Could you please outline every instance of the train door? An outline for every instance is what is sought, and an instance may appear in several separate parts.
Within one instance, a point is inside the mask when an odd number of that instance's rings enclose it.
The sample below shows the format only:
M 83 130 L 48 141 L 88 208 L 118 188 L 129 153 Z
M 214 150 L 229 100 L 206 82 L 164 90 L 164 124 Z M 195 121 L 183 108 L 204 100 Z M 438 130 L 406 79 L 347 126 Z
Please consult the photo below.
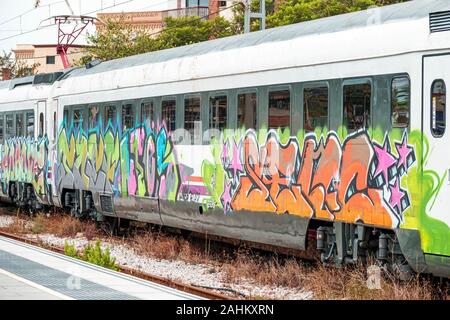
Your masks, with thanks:
M 443 55 L 423 56 L 423 90 L 422 119 L 424 151 L 428 140 L 428 154 L 424 160 L 424 169 L 422 185 L 422 201 L 427 201 L 425 209 L 420 220 L 422 243 L 425 252 L 432 254 L 442 254 L 449 249 L 448 237 L 450 225 L 450 211 L 449 207 L 450 183 L 450 138 L 449 111 L 450 103 L 449 99 L 450 81 L 450 54 Z M 433 176 L 432 183 L 426 178 Z M 430 192 L 437 192 L 430 196 Z
M 37 106 L 37 136 L 39 137 L 43 137 L 46 133 L 47 132 L 46 127 L 46 123 L 45 118 L 47 109 L 46 101 L 38 101 Z

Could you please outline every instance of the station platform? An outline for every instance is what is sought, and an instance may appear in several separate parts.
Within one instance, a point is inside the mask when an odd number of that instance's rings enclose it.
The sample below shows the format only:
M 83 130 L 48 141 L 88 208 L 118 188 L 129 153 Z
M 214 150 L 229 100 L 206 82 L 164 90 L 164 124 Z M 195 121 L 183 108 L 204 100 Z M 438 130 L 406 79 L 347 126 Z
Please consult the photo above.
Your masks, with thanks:
M 21 242 L 0 236 L 0 300 L 200 300 L 204 298 L 118 272 L 91 264 L 71 257 Z

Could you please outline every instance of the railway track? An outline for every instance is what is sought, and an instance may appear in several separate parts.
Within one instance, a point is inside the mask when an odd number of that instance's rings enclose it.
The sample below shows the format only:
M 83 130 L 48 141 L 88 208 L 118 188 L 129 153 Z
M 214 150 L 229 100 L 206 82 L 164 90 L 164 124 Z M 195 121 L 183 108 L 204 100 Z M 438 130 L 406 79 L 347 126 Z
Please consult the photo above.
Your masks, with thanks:
M 185 292 L 203 297 L 208 299 L 217 300 L 232 300 L 233 298 L 229 296 L 225 295 L 200 287 L 193 286 L 169 279 L 153 275 L 146 273 L 130 268 L 122 266 L 119 266 L 119 271 L 126 274 L 130 275 L 149 281 L 172 288 Z M 62 248 L 51 245 L 45 245 L 35 240 L 23 237 L 18 235 L 5 232 L 0 230 L 0 235 L 5 237 L 47 249 L 55 252 L 64 254 L 64 250 Z

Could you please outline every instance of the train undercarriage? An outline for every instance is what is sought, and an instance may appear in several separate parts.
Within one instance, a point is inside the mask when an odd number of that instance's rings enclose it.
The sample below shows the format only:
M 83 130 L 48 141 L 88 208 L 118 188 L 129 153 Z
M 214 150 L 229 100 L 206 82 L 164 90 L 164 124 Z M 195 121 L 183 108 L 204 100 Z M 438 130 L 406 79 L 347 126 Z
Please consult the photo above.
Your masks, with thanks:
M 248 241 L 241 241 L 247 245 L 260 249 L 296 255 L 304 258 L 320 260 L 324 265 L 340 267 L 351 264 L 375 265 L 403 280 L 410 279 L 414 272 L 402 252 L 400 244 L 394 231 L 381 229 L 359 224 L 352 224 L 341 222 L 331 222 L 316 220 L 310 220 L 308 227 L 308 235 L 305 239 L 305 250 L 297 254 L 295 250 L 289 249 Z M 77 190 L 63 189 L 61 199 L 61 203 L 66 212 L 76 218 L 93 220 L 100 226 L 112 234 L 119 234 L 130 227 L 131 220 L 114 216 L 105 215 L 96 210 L 92 192 L 84 190 Z M 12 182 L 9 186 L 8 194 L 12 203 L 32 214 L 47 208 L 38 201 L 32 184 Z M 236 243 L 236 239 L 218 236 L 216 240 L 227 242 Z M 215 238 L 210 233 L 209 238 Z

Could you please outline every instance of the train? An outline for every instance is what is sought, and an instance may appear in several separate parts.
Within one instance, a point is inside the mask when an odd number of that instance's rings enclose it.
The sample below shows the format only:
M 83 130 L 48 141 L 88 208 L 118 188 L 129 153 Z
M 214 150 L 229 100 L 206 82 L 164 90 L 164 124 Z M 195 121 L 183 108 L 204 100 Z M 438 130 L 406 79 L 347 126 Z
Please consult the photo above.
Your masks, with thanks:
M 159 225 L 213 236 L 302 251 L 313 245 L 323 263 L 339 266 L 367 261 L 369 257 L 402 274 L 423 273 L 446 278 L 450 276 L 450 146 L 450 133 L 446 128 L 447 86 L 450 82 L 450 2 L 443 0 L 420 0 L 377 8 L 108 61 L 93 61 L 81 67 L 0 82 L 0 198 L 31 210 L 53 207 L 63 208 L 76 217 L 86 217 L 124 227 L 133 221 Z

